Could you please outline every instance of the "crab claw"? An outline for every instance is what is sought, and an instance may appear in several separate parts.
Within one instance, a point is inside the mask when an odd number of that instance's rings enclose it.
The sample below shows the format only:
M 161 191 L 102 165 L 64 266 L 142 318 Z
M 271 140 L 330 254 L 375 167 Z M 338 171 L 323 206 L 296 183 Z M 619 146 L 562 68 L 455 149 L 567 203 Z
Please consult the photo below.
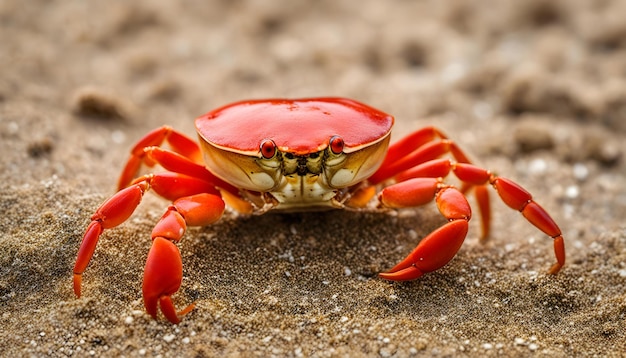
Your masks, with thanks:
M 379 277 L 390 280 L 399 281 L 404 281 L 416 279 L 425 273 L 434 271 L 440 268 L 446 264 L 455 256 L 464 240 L 468 230 L 468 222 L 465 220 L 455 220 L 446 224 L 433 232 L 423 239 L 415 249 L 401 262 L 386 273 L 380 273 Z
M 164 316 L 171 322 L 175 324 L 180 323 L 180 317 L 191 311 L 194 307 L 193 303 L 181 311 L 177 313 L 170 296 L 179 290 L 182 280 L 182 261 L 179 250 L 173 242 L 161 237 L 156 237 L 149 252 L 145 268 L 143 287 L 144 306 L 149 314 L 156 319 L 159 305 Z
M 444 217 L 450 221 L 437 229 L 421 240 L 417 246 L 407 257 L 388 272 L 378 274 L 381 278 L 390 280 L 403 281 L 417 279 L 425 273 L 432 272 L 446 265 L 456 254 L 463 243 L 468 231 L 468 221 L 471 216 L 471 209 L 464 195 L 458 190 L 452 187 L 446 187 L 439 189 L 438 179 L 428 178 L 416 178 L 385 188 L 381 194 L 381 202 L 387 206 L 396 207 L 413 206 L 424 203 L 434 196 L 439 210 Z

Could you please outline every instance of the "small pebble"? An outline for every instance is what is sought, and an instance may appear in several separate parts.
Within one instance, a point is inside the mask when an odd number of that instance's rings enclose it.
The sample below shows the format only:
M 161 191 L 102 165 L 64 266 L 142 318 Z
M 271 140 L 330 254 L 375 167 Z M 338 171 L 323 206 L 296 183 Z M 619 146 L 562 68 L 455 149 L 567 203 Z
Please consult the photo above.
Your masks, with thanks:
M 565 194 L 568 198 L 573 199 L 578 197 L 579 195 L 579 190 L 578 186 L 572 185 L 566 188 Z
M 546 172 L 548 168 L 547 162 L 543 159 L 535 159 L 530 162 L 529 166 L 528 171 L 533 174 L 542 174 Z
M 589 173 L 589 169 L 584 164 L 580 163 L 576 163 L 573 167 L 573 174 L 576 179 L 580 181 L 585 181 L 588 177 Z
M 111 137 L 112 141 L 117 144 L 123 144 L 126 138 L 126 134 L 123 131 L 119 130 L 116 130 L 112 132 Z

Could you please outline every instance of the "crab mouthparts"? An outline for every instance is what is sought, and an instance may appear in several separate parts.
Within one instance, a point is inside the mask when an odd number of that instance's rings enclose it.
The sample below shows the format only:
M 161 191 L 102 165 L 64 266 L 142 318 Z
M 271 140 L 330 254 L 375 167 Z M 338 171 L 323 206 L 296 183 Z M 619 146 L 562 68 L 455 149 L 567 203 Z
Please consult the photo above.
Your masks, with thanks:
M 291 153 L 283 153 L 283 174 L 287 176 L 295 174 L 299 176 L 314 175 L 319 175 L 322 171 L 322 155 L 318 152 L 305 155 L 295 155 Z
M 307 165 L 307 161 L 306 157 L 302 157 L 297 159 L 297 168 L 296 173 L 300 176 L 304 176 L 307 174 L 308 170 Z

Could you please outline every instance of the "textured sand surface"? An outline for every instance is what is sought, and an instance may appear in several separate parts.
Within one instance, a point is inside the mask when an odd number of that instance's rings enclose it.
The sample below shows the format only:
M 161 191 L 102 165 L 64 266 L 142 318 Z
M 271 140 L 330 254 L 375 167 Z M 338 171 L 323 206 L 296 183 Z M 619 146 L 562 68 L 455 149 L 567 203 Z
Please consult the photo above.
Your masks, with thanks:
M 265 1 L 108 2 L 7 0 L 0 3 L 0 356 L 384 356 L 626 356 L 626 143 L 626 1 L 362 1 L 357 5 L 332 1 L 296 1 L 273 5 Z M 352 97 L 397 116 L 393 140 L 426 125 L 436 125 L 462 146 L 476 163 L 519 182 L 551 213 L 564 232 L 568 262 L 557 277 L 545 274 L 554 260 L 551 240 L 497 200 L 493 200 L 493 235 L 485 245 L 478 242 L 478 220 L 473 220 L 466 243 L 449 265 L 414 282 L 390 283 L 375 276 L 399 261 L 426 235 L 444 222 L 433 205 L 395 212 L 332 212 L 244 217 L 229 211 L 215 226 L 190 229 L 180 245 L 185 267 L 182 288 L 174 297 L 179 308 L 195 300 L 196 308 L 178 325 L 153 320 L 144 312 L 141 296 L 142 269 L 150 244 L 149 233 L 168 203 L 149 194 L 129 222 L 104 234 L 84 279 L 83 296 L 76 300 L 71 287 L 72 267 L 84 231 L 95 208 L 115 191 L 115 181 L 133 143 L 150 130 L 166 123 L 194 137 L 193 118 L 227 103 L 248 98 L 336 96 Z

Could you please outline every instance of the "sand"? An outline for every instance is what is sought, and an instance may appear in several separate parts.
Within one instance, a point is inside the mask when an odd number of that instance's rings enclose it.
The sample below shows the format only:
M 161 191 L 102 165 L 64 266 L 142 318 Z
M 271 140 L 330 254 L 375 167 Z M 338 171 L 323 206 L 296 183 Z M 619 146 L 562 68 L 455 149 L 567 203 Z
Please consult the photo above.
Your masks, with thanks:
M 626 187 L 624 154 L 626 150 L 626 3 L 622 1 L 406 1 L 374 2 L 296 1 L 272 5 L 264 1 L 156 2 L 5 1 L 0 4 L 0 225 L 0 355 L 7 356 L 386 356 L 626 356 Z M 464 246 L 450 264 L 411 283 L 393 283 L 379 279 L 376 274 L 394 265 L 443 220 L 433 206 L 389 212 L 334 212 L 246 217 L 228 211 L 217 225 L 190 229 L 180 245 L 185 266 L 182 288 L 174 297 L 178 308 L 195 301 L 196 307 L 178 326 L 146 315 L 141 299 L 141 281 L 151 228 L 168 205 L 165 201 L 149 194 L 131 219 L 120 227 L 106 232 L 84 277 L 83 296 L 77 300 L 72 291 L 72 266 L 90 216 L 102 201 L 114 193 L 116 179 L 133 143 L 150 130 L 166 123 L 194 137 L 193 118 L 219 106 L 246 98 L 336 96 L 355 98 L 396 116 L 393 140 L 426 125 L 436 125 L 464 148 L 475 163 L 521 183 L 553 216 L 563 230 L 568 254 L 566 266 L 556 277 L 546 274 L 554 259 L 551 240 L 495 199 L 493 233 L 488 243 L 480 244 L 478 220 L 473 220 Z

